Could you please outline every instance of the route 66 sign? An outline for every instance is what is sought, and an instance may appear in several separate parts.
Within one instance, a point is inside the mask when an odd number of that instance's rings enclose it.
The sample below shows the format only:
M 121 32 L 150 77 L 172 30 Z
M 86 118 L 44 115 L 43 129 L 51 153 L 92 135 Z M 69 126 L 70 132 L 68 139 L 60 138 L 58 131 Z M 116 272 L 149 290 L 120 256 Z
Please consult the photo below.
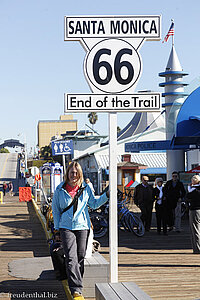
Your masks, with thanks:
M 161 34 L 160 16 L 91 16 L 93 17 L 85 16 L 76 17 L 68 16 L 65 19 L 65 41 L 72 40 L 79 40 L 87 52 L 84 63 L 84 73 L 90 87 L 93 92 L 104 93 L 121 93 L 126 92 L 131 89 L 132 91 L 142 72 L 142 63 L 139 50 L 145 40 L 160 40 Z
M 88 53 L 85 59 L 84 69 L 86 77 L 90 85 L 96 87 L 99 91 L 107 93 L 120 93 L 125 91 L 131 88 L 135 83 L 138 79 L 141 73 L 142 64 L 140 56 L 133 46 L 128 42 L 121 39 L 107 39 L 100 42 L 93 47 Z

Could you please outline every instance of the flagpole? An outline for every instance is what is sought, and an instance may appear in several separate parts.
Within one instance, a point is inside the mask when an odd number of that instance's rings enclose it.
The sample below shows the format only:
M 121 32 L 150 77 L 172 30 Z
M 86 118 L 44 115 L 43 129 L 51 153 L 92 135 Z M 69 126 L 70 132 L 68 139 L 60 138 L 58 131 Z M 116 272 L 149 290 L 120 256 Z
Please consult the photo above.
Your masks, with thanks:
M 174 33 L 172 36 L 172 48 L 174 45 Z M 172 18 L 171 21 L 172 22 L 174 23 L 174 20 Z

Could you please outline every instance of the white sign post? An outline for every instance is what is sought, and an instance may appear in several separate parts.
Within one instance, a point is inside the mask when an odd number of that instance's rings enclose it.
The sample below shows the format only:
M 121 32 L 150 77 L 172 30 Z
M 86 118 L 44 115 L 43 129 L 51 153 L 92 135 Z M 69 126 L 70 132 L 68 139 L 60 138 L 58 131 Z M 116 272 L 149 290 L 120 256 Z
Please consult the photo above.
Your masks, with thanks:
M 33 167 L 31 167 L 31 175 L 34 176 L 38 174 L 39 172 L 39 168 L 35 166 Z
M 110 281 L 113 283 L 118 281 L 118 224 L 117 201 L 117 112 L 109 113 L 109 189 L 110 193 L 109 210 L 109 246 L 110 252 L 109 250 L 110 270 Z
M 65 112 L 109 112 L 109 183 L 110 191 L 109 220 L 109 237 L 110 259 L 110 282 L 118 282 L 118 245 L 117 202 L 117 112 L 127 112 L 160 111 L 161 105 L 161 97 L 160 93 L 133 93 L 142 71 L 142 61 L 139 52 L 138 52 L 145 40 L 161 40 L 161 16 L 156 15 L 154 16 L 65 16 L 65 33 L 64 40 L 67 41 L 79 40 L 86 51 L 86 56 L 84 62 L 84 73 L 93 94 L 65 94 Z

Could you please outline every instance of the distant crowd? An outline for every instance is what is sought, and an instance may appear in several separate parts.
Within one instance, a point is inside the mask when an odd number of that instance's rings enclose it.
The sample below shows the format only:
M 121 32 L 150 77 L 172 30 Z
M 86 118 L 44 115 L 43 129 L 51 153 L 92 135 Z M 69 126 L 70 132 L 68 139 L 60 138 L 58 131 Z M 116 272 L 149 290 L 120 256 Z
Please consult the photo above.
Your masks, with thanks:
M 168 233 L 174 229 L 177 233 L 181 233 L 181 212 L 182 202 L 185 201 L 189 211 L 189 221 L 191 232 L 191 236 L 193 251 L 195 253 L 200 253 L 200 175 L 194 175 L 186 193 L 183 183 L 179 179 L 178 172 L 174 171 L 172 174 L 172 179 L 167 181 L 165 185 L 163 185 L 163 179 L 160 177 L 155 179 L 155 186 L 153 187 L 148 183 L 149 179 L 148 176 L 143 176 L 140 184 L 136 186 L 134 193 L 134 203 L 141 209 L 141 219 L 147 232 L 151 229 L 152 212 L 153 206 L 155 201 L 156 218 L 157 224 L 157 233 L 160 234 L 162 230 L 164 235 L 168 235 Z

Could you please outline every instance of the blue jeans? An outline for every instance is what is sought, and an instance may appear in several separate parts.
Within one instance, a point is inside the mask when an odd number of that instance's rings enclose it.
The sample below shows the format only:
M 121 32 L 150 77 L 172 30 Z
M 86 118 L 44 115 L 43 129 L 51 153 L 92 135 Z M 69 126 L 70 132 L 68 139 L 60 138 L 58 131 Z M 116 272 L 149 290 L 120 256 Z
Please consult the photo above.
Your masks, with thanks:
M 65 262 L 66 260 L 66 270 L 68 278 L 68 282 L 71 293 L 77 292 L 81 293 L 83 288 L 82 281 L 83 276 L 84 272 L 84 259 L 86 251 L 87 246 L 87 242 L 89 234 L 89 230 L 76 230 L 72 231 L 67 229 L 61 228 L 60 231 L 63 248 L 66 257 Z

